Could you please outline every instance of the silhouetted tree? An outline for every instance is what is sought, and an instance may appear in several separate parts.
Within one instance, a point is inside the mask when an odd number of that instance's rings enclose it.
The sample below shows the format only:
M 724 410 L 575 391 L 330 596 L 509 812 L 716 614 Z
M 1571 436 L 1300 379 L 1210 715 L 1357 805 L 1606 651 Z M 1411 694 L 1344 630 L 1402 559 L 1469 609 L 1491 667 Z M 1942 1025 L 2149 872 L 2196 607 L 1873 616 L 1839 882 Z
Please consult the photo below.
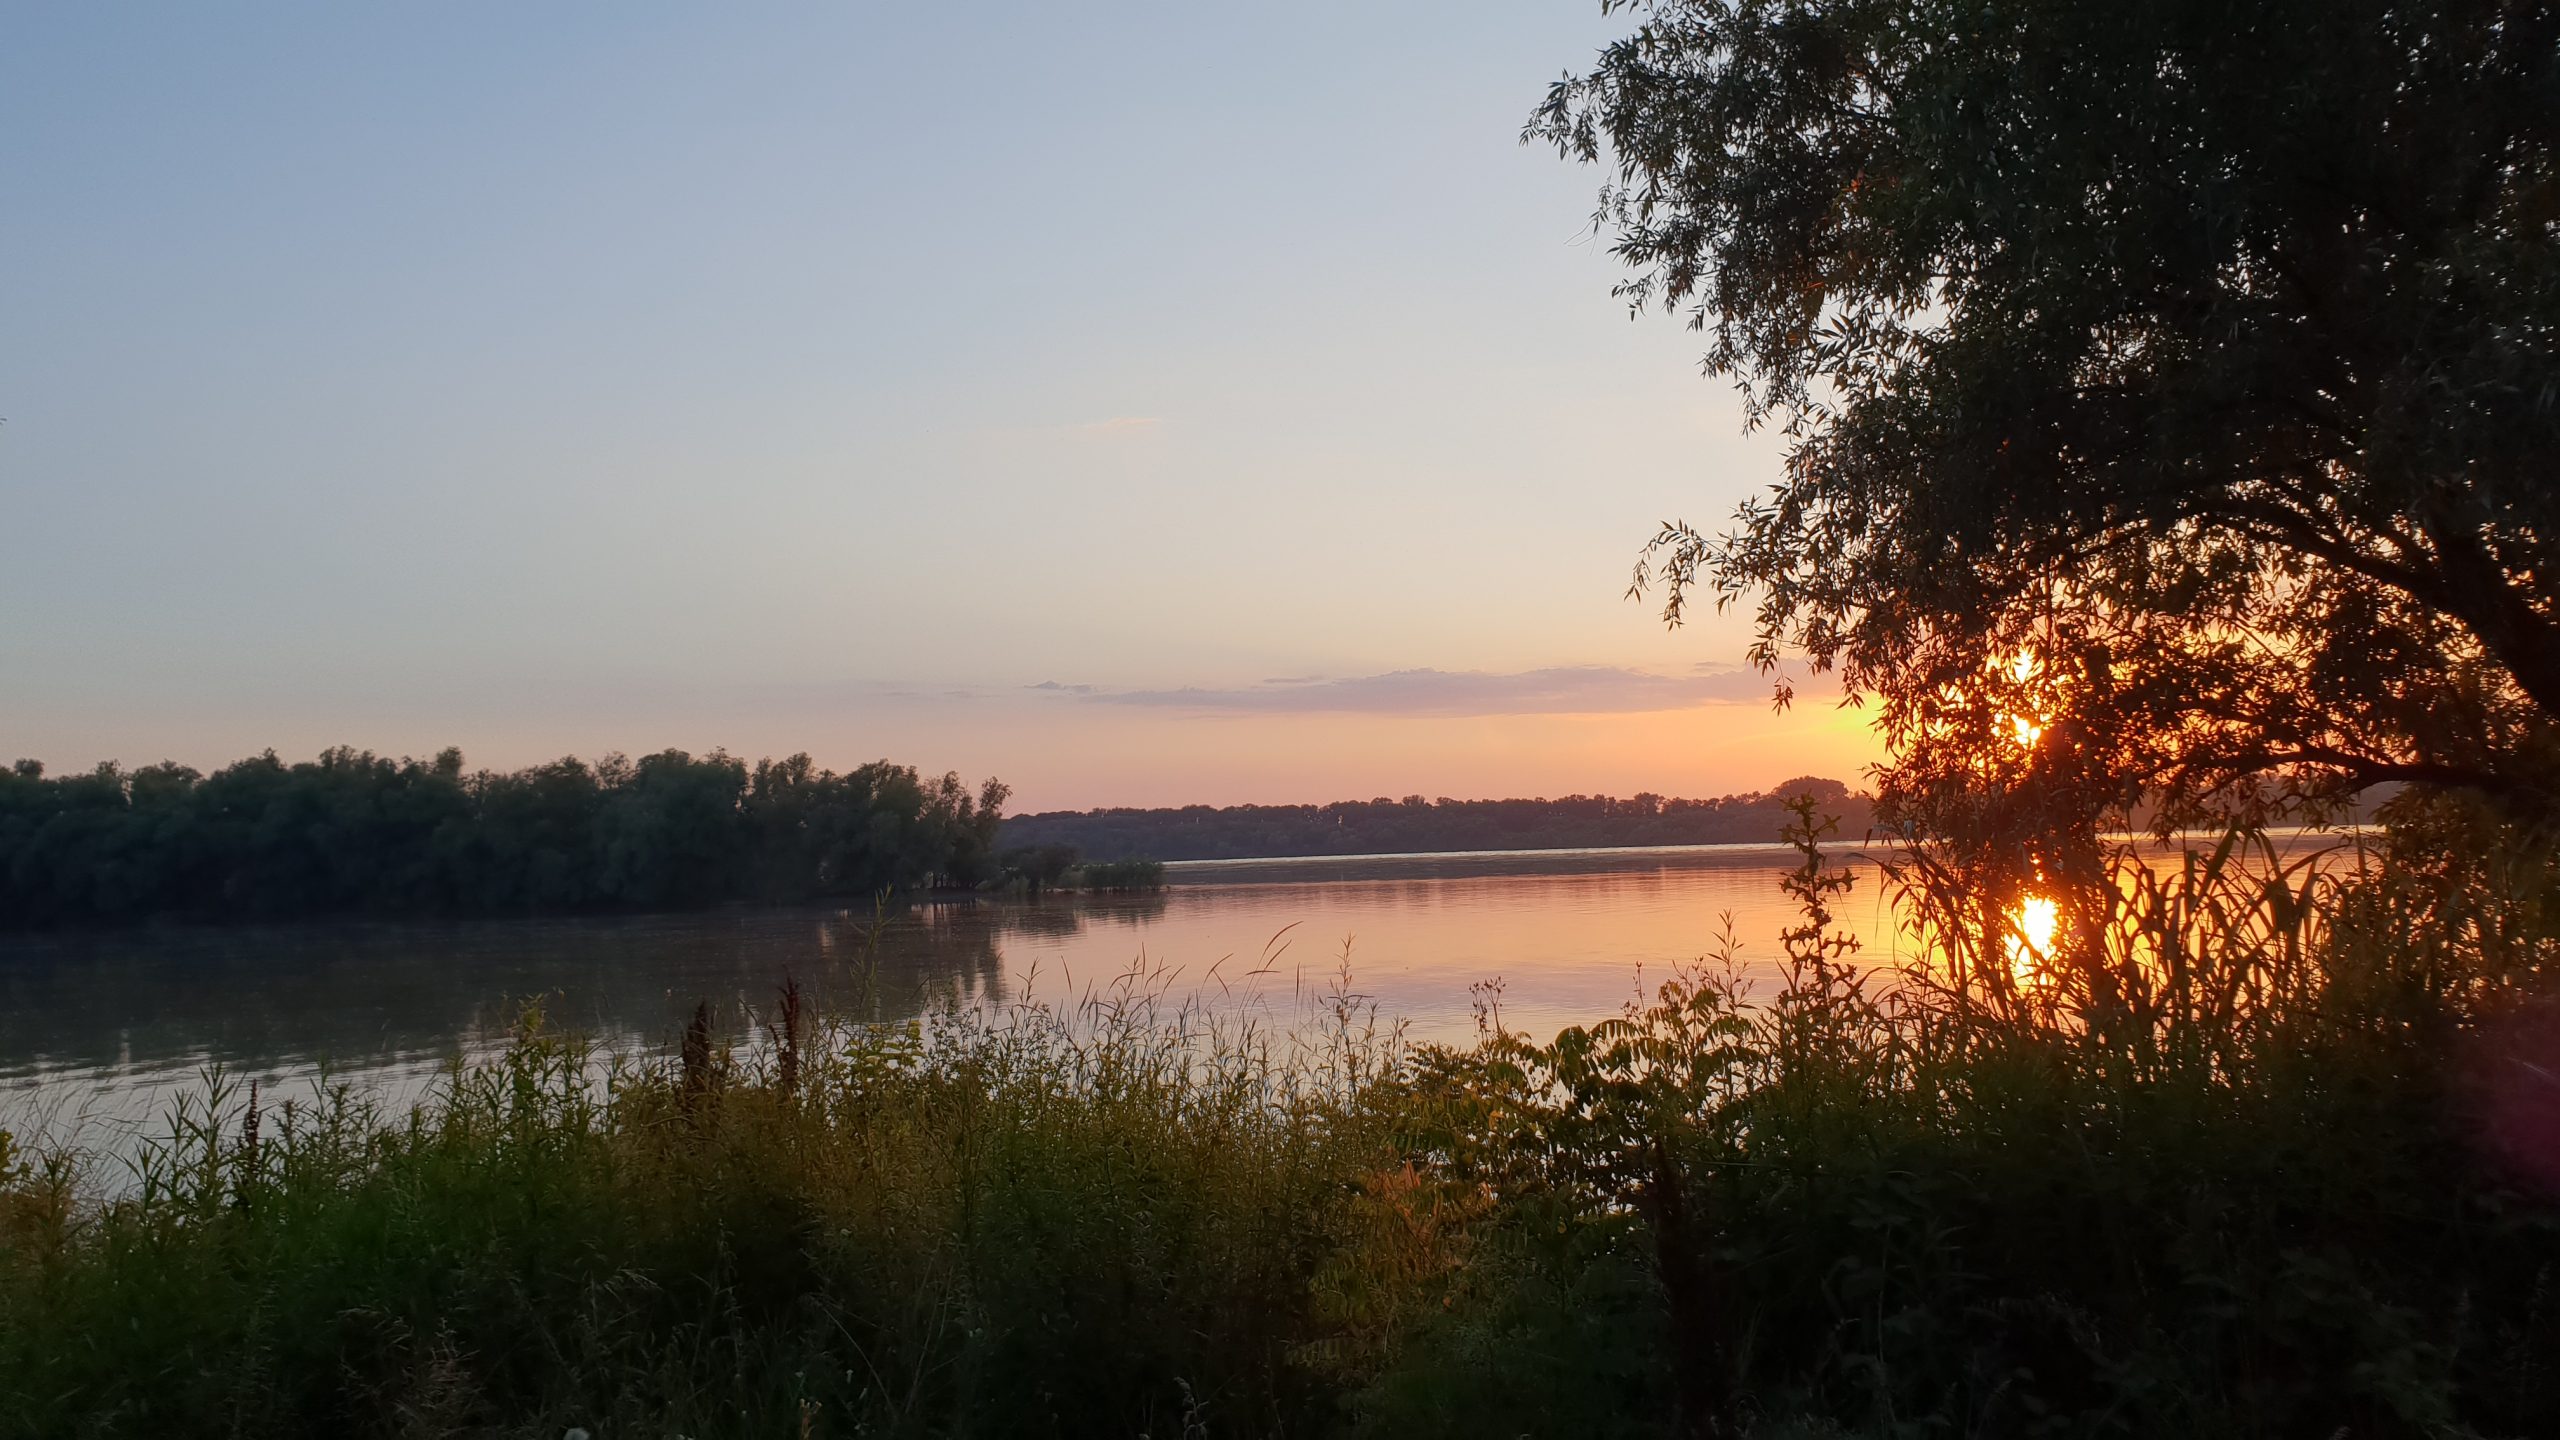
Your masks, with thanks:
M 1722 537 L 1668 524 L 1637 568 L 1636 589 L 1662 583 L 1673 624 L 1696 587 L 1756 606 L 1759 662 L 1798 651 L 1876 699 L 1895 757 L 1883 798 L 1907 819 L 2001 827 L 2023 801 L 2080 818 L 2152 798 L 2164 819 L 2347 792 L 2385 780 L 2478 789 L 2522 815 L 2560 816 L 2560 492 L 2548 475 L 2560 429 L 2560 6 L 2535 0 L 2425 5 L 2372 1 L 1610 0 L 1635 28 L 1551 91 L 1525 135 L 1614 170 L 1597 218 L 1630 268 L 1626 299 L 1685 312 L 1710 338 L 1705 368 L 1742 385 L 1754 420 L 1781 423 L 1791 443 L 1783 482 Z
M 1031 894 L 1037 895 L 1058 884 L 1077 863 L 1080 856 L 1073 846 L 1056 844 L 1011 847 L 998 853 L 997 862 L 1006 877 L 1019 879 Z

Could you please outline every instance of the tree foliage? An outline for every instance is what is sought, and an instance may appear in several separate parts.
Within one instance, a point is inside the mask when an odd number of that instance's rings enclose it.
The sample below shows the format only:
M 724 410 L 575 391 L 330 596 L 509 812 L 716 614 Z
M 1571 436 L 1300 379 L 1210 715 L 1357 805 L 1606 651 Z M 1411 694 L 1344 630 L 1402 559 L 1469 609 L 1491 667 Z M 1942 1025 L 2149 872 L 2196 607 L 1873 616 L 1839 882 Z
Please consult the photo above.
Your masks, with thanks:
M 339 748 L 291 765 L 269 752 L 204 775 L 175 763 L 49 778 L 30 760 L 0 774 L 0 926 L 174 915 L 211 918 L 679 907 L 738 900 L 866 894 L 945 883 L 973 884 L 988 876 L 1006 788 L 992 779 L 973 792 L 953 774 L 929 779 L 910 767 L 875 761 L 842 775 L 816 767 L 806 754 L 749 764 L 720 752 L 561 760 L 515 772 L 466 772 L 458 749 L 421 762 Z
M 2192 0 L 1608 0 L 1634 30 L 1553 88 L 1526 135 L 1613 170 L 1597 217 L 1634 273 L 1620 288 L 1634 306 L 1681 310 L 1710 338 L 1704 368 L 1741 384 L 1754 422 L 1780 424 L 1791 442 L 1784 480 L 1718 536 L 1671 523 L 1637 566 L 1636 589 L 1662 584 L 1674 624 L 1696 589 L 1755 607 L 1761 664 L 1798 652 L 1876 702 L 1896 759 L 1883 779 L 1888 808 L 1911 820 L 1999 824 L 2028 793 L 2044 811 L 2083 819 L 2150 798 L 2164 819 L 2338 795 L 2386 780 L 2470 787 L 2529 817 L 2560 816 L 2560 500 L 2548 473 L 2560 433 L 2560 7 L 2540 0 L 2276 0 L 2241 6 Z

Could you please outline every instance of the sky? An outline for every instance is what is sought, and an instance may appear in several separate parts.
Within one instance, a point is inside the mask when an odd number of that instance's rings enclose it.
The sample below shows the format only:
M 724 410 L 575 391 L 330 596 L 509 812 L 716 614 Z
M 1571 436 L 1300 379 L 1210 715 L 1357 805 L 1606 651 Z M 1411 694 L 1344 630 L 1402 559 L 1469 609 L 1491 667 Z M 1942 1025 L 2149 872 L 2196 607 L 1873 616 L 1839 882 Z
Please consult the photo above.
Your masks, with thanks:
M 1615 33 L 1594 0 L 664 6 L 626 3 L 10 7 L 0 92 L 0 750 L 64 769 L 352 746 L 401 755 L 460 745 L 474 766 L 666 748 L 812 756 L 838 769 L 877 757 L 1011 783 L 1015 808 L 1754 790 L 1806 772 L 1855 780 L 1877 750 L 1860 714 L 1809 695 L 1773 713 L 1740 617 L 1703 615 L 1675 633 L 1622 592 L 1642 541 L 1670 517 L 1716 528 L 1780 466 L 1676 316 L 1630 317 L 1589 217 L 1602 176 L 1517 139 L 1542 89 Z

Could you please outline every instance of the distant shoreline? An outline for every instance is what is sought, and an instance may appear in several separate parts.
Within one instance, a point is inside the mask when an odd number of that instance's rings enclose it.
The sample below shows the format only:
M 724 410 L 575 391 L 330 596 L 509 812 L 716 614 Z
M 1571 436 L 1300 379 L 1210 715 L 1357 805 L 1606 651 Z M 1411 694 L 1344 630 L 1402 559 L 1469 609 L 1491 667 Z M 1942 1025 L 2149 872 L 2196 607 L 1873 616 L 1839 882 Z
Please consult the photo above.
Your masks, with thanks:
M 1484 874 L 1527 873 L 1522 862 L 1552 864 L 1559 868 L 1603 868 L 1611 862 L 1659 858 L 1670 862 L 1684 858 L 1785 859 L 1792 865 L 1797 851 L 1786 843 L 1749 841 L 1658 845 L 1553 847 L 1224 857 L 1163 862 L 1166 878 L 1173 887 L 1222 883 L 1292 883 L 1286 880 L 1239 882 L 1227 877 L 1267 866 L 1282 871 L 1335 867 L 1422 868 L 1445 863 L 1511 864 L 1511 870 L 1489 869 Z M 2343 842 L 2365 833 L 2356 827 L 2268 827 L 2263 833 L 2288 850 L 2311 838 L 2331 838 Z M 1866 836 L 1853 839 L 1833 837 L 1822 842 L 1825 855 L 1838 862 L 1873 861 L 1874 851 L 1892 843 L 1882 837 Z M 2219 838 L 2219 832 L 2184 832 L 2161 842 L 2144 833 L 2110 832 L 2103 839 L 2169 850 Z M 1588 867 L 1570 865 L 1575 861 L 1591 862 Z M 1327 876 L 1334 880 L 1366 877 Z
M 1422 850 L 1364 853 L 1325 853 L 1226 857 L 1163 861 L 1168 872 L 1293 863 L 1334 863 L 1412 860 L 1490 859 L 1530 856 L 1635 856 L 1648 854 L 1733 853 L 1759 852 L 1790 853 L 1791 847 L 1780 841 L 1727 842 L 1612 846 L 1540 846 L 1455 850 Z
M 1871 800 L 1839 781 L 1805 775 L 1758 793 L 1687 799 L 1649 793 L 1485 800 L 1427 799 L 1420 795 L 1315 804 L 1157 807 L 1038 812 L 1004 819 L 999 846 L 1069 846 L 1088 862 L 1143 858 L 1165 863 L 1541 851 L 1637 850 L 1704 846 L 1777 844 L 1790 821 L 1787 800 L 1809 794 L 1824 813 L 1838 817 L 1842 833 L 1859 834 L 1869 826 Z

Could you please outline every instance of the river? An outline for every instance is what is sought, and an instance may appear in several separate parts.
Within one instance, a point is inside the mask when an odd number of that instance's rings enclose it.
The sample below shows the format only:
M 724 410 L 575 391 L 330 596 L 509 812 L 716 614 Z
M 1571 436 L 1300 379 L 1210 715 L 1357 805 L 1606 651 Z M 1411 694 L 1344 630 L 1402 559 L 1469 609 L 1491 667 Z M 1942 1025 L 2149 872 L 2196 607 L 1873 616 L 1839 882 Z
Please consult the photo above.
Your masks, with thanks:
M 1793 913 L 1778 886 L 1793 853 L 1770 845 L 1178 863 L 1159 894 L 940 901 L 892 911 L 825 905 L 631 916 L 142 928 L 0 939 L 0 1128 L 100 1143 L 156 1129 L 171 1102 L 215 1068 L 286 1095 L 323 1072 L 395 1093 L 414 1090 L 454 1055 L 485 1052 L 527 1000 L 539 1000 L 549 1020 L 625 1050 L 668 1047 L 698 1003 L 709 1001 L 730 1035 L 746 1035 L 788 975 L 825 1005 L 869 1004 L 889 1018 L 941 1004 L 1070 1003 L 1140 968 L 1162 994 L 1291 1026 L 1339 976 L 1417 1039 L 1462 1040 L 1473 1034 L 1480 986 L 1497 982 L 1504 1022 L 1537 1035 L 1610 1014 L 1677 963 L 1711 952 L 1727 915 L 1745 967 L 1766 974 Z M 1834 910 L 1874 964 L 1892 961 L 1896 929 L 1874 865 L 1843 852 L 1857 885 Z

